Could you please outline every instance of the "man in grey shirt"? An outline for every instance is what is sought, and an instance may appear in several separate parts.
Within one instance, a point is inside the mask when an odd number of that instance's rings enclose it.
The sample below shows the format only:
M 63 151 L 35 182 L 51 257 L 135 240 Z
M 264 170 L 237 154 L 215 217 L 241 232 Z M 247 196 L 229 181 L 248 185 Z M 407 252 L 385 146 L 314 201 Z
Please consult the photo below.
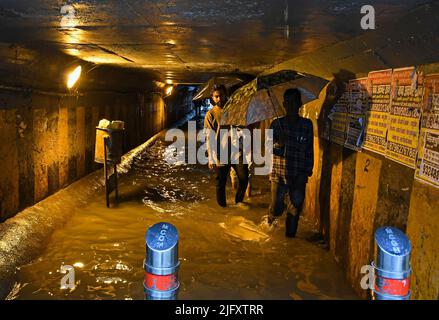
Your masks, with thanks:
M 221 163 L 220 160 L 221 159 L 220 155 L 221 149 L 219 143 L 221 139 L 220 134 L 222 109 L 227 101 L 227 92 L 224 86 L 215 86 L 212 91 L 211 97 L 211 101 L 213 108 L 207 112 L 204 123 L 204 127 L 206 132 L 207 147 L 209 163 L 209 170 L 216 170 L 216 193 L 217 203 L 222 207 L 226 207 L 226 195 L 225 191 L 227 179 L 231 168 L 233 167 L 237 174 L 238 178 L 238 186 L 235 198 L 235 203 L 240 203 L 243 201 L 248 182 L 248 166 L 241 161 L 237 164 L 231 164 L 230 152 L 228 152 L 228 158 L 226 163 Z M 230 141 L 228 141 L 228 149 L 230 149 Z M 223 129 L 229 129 L 228 125 L 227 127 L 223 127 Z M 214 137 L 214 141 L 210 141 Z

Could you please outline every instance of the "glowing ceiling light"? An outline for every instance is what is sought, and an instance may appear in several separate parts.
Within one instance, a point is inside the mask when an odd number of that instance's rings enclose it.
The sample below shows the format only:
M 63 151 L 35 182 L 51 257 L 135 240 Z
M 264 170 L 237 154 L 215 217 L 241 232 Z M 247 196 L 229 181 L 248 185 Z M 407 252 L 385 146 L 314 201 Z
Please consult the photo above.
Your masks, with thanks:
M 81 66 L 78 66 L 68 75 L 67 86 L 70 90 L 73 87 L 79 78 L 81 74 L 82 68 Z
M 166 90 L 166 95 L 171 95 L 173 90 L 173 86 L 168 86 Z
M 171 79 L 167 79 L 166 82 L 168 84 L 173 84 L 173 81 Z

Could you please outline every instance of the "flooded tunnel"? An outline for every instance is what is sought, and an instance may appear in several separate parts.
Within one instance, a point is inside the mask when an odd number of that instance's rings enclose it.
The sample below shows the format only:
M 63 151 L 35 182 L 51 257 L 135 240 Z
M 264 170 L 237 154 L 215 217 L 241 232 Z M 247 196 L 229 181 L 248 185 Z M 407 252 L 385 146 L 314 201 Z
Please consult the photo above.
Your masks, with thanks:
M 178 231 L 178 300 L 376 300 L 377 281 L 394 280 L 396 299 L 431 300 L 439 299 L 439 147 L 439 1 L 409 0 L 397 1 L 285 0 L 263 1 L 238 0 L 216 1 L 92 1 L 0 0 L 0 200 L 0 298 L 8 300 L 145 300 L 145 233 L 158 222 L 171 223 Z M 226 171 L 226 205 L 220 205 L 217 186 L 221 169 L 198 158 L 214 108 L 222 110 L 218 127 L 250 127 L 257 122 L 266 159 L 274 159 L 269 172 L 250 171 L 249 188 L 241 201 L 235 195 L 240 189 Z M 298 87 L 302 103 L 299 119 L 311 127 L 311 137 L 305 149 L 286 134 L 285 149 L 307 155 L 311 168 L 304 185 L 304 203 L 300 211 L 292 196 L 283 200 L 287 205 L 279 217 L 273 217 L 273 174 L 276 155 L 267 137 L 275 122 L 285 118 L 290 128 L 287 90 Z M 379 228 L 390 234 L 396 230 L 409 240 L 407 259 L 409 272 L 401 279 L 382 274 Z M 104 177 L 107 167 L 114 178 L 114 163 L 103 165 L 103 152 L 110 158 L 99 131 L 105 123 L 123 125 L 116 181 Z M 300 215 L 296 237 L 286 237 L 291 204 Z M 221 84 L 225 84 L 225 104 L 218 104 L 213 94 L 222 90 Z M 62 285 L 68 270 L 74 270 L 70 287 Z M 177 133 L 183 134 L 183 149 L 174 148 Z M 399 250 L 397 239 L 390 237 L 391 250 Z M 367 267 L 375 268 L 376 279 L 368 278 Z M 282 156 L 287 166 L 298 158 Z M 222 79 L 240 79 L 229 87 Z M 392 260 L 399 252 L 391 251 L 388 255 Z

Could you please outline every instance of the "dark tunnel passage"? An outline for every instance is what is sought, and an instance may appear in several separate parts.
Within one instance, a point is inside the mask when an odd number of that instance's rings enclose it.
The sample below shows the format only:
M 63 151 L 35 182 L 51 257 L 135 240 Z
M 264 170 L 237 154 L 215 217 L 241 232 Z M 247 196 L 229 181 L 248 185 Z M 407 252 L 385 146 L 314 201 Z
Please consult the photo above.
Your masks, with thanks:
M 388 225 L 405 233 L 411 242 L 410 299 L 437 299 L 439 295 L 439 196 L 439 50 L 439 1 L 410 0 L 328 1 L 307 0 L 147 1 L 92 1 L 2 0 L 0 8 L 0 299 L 144 299 L 145 231 L 154 224 L 163 221 L 174 224 L 179 232 L 179 299 L 279 299 L 283 300 L 372 299 L 371 290 L 363 287 L 364 268 L 376 258 L 375 230 Z M 272 198 L 268 174 L 252 176 L 252 196 L 245 195 L 244 205 L 235 204 L 235 190 L 227 177 L 227 208 L 217 206 L 215 176 L 206 163 L 188 163 L 191 125 L 201 137 L 207 111 L 214 109 L 209 95 L 193 100 L 207 83 L 232 76 L 241 80 L 227 88 L 230 99 L 249 106 L 256 98 L 245 100 L 245 95 L 267 90 L 272 105 L 282 107 L 283 92 L 260 86 L 259 80 L 286 71 L 325 82 L 300 110 L 300 116 L 312 120 L 313 171 L 307 182 L 297 238 L 285 238 L 285 213 L 274 227 L 264 223 Z M 111 192 L 107 207 L 103 164 L 97 160 L 99 143 L 96 130 L 103 120 L 124 122 L 124 133 L 120 141 L 122 160 L 118 167 L 118 198 Z M 170 128 L 185 134 L 184 160 L 170 165 Z M 59 288 L 65 265 L 72 266 L 76 272 L 75 289 Z M 269 129 L 275 116 L 258 120 L 258 129 Z

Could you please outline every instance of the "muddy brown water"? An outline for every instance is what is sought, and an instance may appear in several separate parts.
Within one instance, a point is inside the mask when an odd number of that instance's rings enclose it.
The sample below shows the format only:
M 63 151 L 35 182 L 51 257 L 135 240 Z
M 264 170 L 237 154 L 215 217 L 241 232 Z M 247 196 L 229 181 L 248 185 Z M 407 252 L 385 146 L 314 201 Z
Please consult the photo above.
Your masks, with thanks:
M 246 200 L 248 207 L 242 208 L 232 205 L 233 193 L 228 182 L 227 197 L 229 205 L 226 209 L 218 207 L 215 200 L 215 179 L 208 171 L 207 166 L 180 164 L 169 166 L 163 158 L 167 143 L 158 139 L 153 145 L 136 158 L 129 173 L 119 180 L 120 203 L 106 209 L 104 192 L 97 193 L 95 198 L 84 207 L 76 211 L 63 227 L 54 232 L 47 247 L 41 256 L 18 270 L 17 281 L 8 299 L 144 299 L 143 282 L 144 277 L 143 262 L 145 255 L 144 236 L 149 226 L 161 221 L 172 223 L 178 228 L 180 238 L 179 249 L 181 266 L 179 274 L 180 280 L 179 299 L 358 299 L 339 266 L 326 248 L 316 240 L 314 228 L 303 216 L 296 239 L 287 239 L 284 235 L 284 216 L 278 227 L 271 231 L 261 220 L 267 213 L 270 196 L 268 177 L 257 177 L 254 181 L 252 198 Z M 74 265 L 76 286 L 73 290 L 60 288 L 61 280 L 64 275 L 59 271 L 62 265 Z

